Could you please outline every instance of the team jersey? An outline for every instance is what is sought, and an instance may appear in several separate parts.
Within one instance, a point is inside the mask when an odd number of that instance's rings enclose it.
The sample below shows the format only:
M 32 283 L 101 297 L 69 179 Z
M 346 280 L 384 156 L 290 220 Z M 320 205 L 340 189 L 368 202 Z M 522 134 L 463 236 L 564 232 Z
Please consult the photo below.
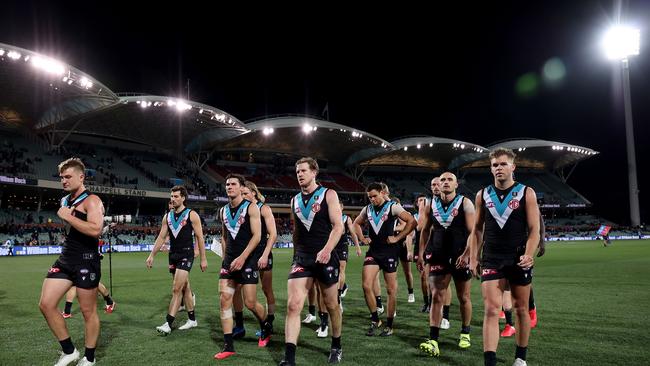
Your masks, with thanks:
M 328 189 L 319 185 L 312 193 L 306 195 L 301 192 L 296 195 L 292 200 L 292 213 L 295 225 L 294 232 L 294 247 L 296 253 L 309 254 L 315 254 L 324 248 L 329 238 L 332 228 L 332 223 L 330 222 L 328 206 L 326 196 Z
M 482 190 L 483 205 L 482 209 L 485 220 L 483 257 L 513 260 L 525 247 L 528 237 L 528 230 L 525 195 L 527 187 L 520 183 L 516 182 L 506 190 L 501 190 L 491 185 Z

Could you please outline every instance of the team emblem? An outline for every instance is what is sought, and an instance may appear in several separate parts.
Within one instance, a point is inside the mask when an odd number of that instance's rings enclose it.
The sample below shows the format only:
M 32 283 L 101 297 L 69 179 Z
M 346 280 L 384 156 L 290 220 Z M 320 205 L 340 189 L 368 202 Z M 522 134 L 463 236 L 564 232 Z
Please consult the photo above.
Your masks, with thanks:
M 512 210 L 516 210 L 519 206 L 520 204 L 518 200 L 510 200 L 508 204 L 508 207 L 512 209 Z
M 243 216 L 238 219 L 238 224 L 242 225 L 245 221 L 245 217 Z
M 452 216 L 455 217 L 458 215 L 458 209 L 454 208 L 451 213 Z
M 321 205 L 318 203 L 314 203 L 312 206 L 312 210 L 314 213 L 318 213 L 320 210 L 321 209 Z
M 381 217 L 381 221 L 386 221 L 388 218 L 388 214 L 386 213 Z

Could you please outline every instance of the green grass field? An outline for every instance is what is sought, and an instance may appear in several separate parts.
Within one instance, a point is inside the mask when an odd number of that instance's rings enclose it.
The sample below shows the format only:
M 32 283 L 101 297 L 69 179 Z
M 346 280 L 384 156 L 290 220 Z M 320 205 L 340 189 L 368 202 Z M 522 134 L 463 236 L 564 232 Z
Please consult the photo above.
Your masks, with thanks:
M 650 365 L 649 339 L 650 279 L 650 241 L 619 241 L 605 249 L 600 242 L 584 242 L 564 244 L 549 244 L 548 254 L 536 262 L 534 285 L 538 307 L 539 325 L 532 331 L 528 355 L 529 365 Z M 223 347 L 218 307 L 218 274 L 220 259 L 209 252 L 209 269 L 205 274 L 196 269 L 191 272 L 192 285 L 197 295 L 197 319 L 200 326 L 189 331 L 175 331 L 168 337 L 158 336 L 154 327 L 163 323 L 170 296 L 170 281 L 164 253 L 158 254 L 153 270 L 146 270 L 144 264 L 147 253 L 113 255 L 114 296 L 118 306 L 113 314 L 100 313 L 102 328 L 97 353 L 98 365 L 206 365 L 219 363 L 211 357 Z M 483 308 L 478 280 L 471 285 L 475 316 L 472 322 L 472 348 L 462 351 L 456 346 L 460 325 L 456 299 L 452 302 L 451 329 L 441 332 L 441 358 L 435 359 L 422 356 L 416 346 L 428 336 L 428 316 L 419 312 L 421 297 L 416 279 L 416 304 L 406 303 L 406 286 L 400 269 L 400 290 L 394 337 L 386 338 L 365 336 L 369 315 L 363 299 L 360 282 L 362 259 L 353 257 L 348 268 L 349 293 L 344 300 L 343 363 L 349 365 L 435 364 L 440 365 L 483 365 L 481 328 Z M 0 257 L 0 365 L 52 365 L 57 358 L 59 347 L 41 315 L 37 306 L 43 277 L 55 256 Z M 268 349 L 259 349 L 254 334 L 257 325 L 251 313 L 245 312 L 247 337 L 235 344 L 238 355 L 220 363 L 234 365 L 274 365 L 282 358 L 284 349 L 283 329 L 286 304 L 286 278 L 290 262 L 290 250 L 276 250 L 274 277 L 278 306 L 275 325 L 276 332 Z M 296 362 L 303 365 L 325 365 L 330 340 L 316 338 L 316 323 L 302 327 Z M 74 317 L 66 321 L 77 349 L 83 349 L 83 321 L 76 302 L 73 308 Z M 515 339 L 501 339 L 498 355 L 499 364 L 512 365 Z M 108 285 L 108 259 L 103 260 L 103 280 Z M 180 312 L 175 326 L 185 323 L 186 315 Z M 103 300 L 98 297 L 98 304 L 103 307 Z

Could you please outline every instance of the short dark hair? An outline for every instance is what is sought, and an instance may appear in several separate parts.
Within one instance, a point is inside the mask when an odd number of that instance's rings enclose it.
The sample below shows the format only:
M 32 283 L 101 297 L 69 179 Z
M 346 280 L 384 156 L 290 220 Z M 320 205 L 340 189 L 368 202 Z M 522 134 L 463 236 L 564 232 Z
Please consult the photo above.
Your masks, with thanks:
M 511 159 L 513 162 L 517 154 L 515 154 L 512 149 L 502 147 L 498 147 L 494 149 L 493 149 L 489 155 L 489 159 L 491 160 L 499 157 L 504 155 Z
M 61 173 L 65 170 L 69 168 L 74 168 L 78 170 L 82 173 L 85 174 L 85 166 L 81 160 L 81 159 L 74 157 L 66 160 L 60 163 L 58 166 L 59 173 Z
M 426 195 L 424 194 L 419 194 L 415 197 L 414 202 L 417 205 L 418 200 L 421 198 L 426 198 Z
M 319 171 L 319 167 L 317 161 L 314 159 L 310 157 L 303 157 L 297 161 L 295 165 L 296 167 L 301 164 L 303 163 L 307 163 L 308 164 L 310 169 L 317 172 Z
M 244 175 L 231 173 L 227 175 L 225 180 L 227 181 L 229 179 L 237 179 L 239 182 L 240 186 L 245 186 L 246 179 L 245 179 Z
M 382 187 L 381 183 L 375 182 L 371 183 L 366 187 L 366 192 L 371 192 L 369 191 L 375 190 L 378 192 L 382 192 Z
M 183 198 L 187 198 L 188 197 L 188 193 L 186 188 L 184 186 L 180 185 L 176 185 L 172 187 L 170 191 L 173 192 L 180 192 L 180 194 Z

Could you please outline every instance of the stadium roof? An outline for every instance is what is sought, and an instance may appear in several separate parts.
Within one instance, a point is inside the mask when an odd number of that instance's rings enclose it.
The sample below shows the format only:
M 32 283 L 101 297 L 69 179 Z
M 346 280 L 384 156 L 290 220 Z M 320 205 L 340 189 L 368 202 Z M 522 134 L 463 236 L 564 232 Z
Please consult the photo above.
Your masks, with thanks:
M 353 156 L 364 153 L 375 154 L 392 148 L 391 144 L 385 140 L 369 133 L 343 125 L 308 116 L 288 115 L 268 117 L 245 124 L 248 132 L 235 137 L 224 136 L 218 131 L 213 131 L 200 137 L 193 146 L 203 150 L 226 151 L 257 151 L 285 153 L 295 155 L 311 156 L 318 159 L 339 162 L 346 162 Z
M 373 155 L 364 156 L 358 155 L 348 163 L 351 165 L 356 164 L 368 166 L 400 166 L 419 167 L 435 169 L 452 169 L 453 167 L 461 165 L 468 161 L 472 161 L 476 156 L 480 156 L 486 149 L 482 146 L 462 141 L 444 138 L 423 135 L 421 136 L 408 136 L 392 141 L 393 149 Z
M 40 131 L 54 132 L 61 136 L 71 133 L 89 135 L 104 136 L 158 147 L 163 150 L 190 152 L 192 144 L 198 137 L 215 130 L 230 137 L 238 135 L 247 131 L 243 123 L 231 115 L 214 107 L 191 101 L 170 97 L 129 93 L 131 94 L 120 94 L 119 101 L 113 104 L 82 115 L 77 115 L 54 124 L 40 124 Z
M 48 123 L 53 123 L 109 105 L 118 101 L 118 97 L 104 85 L 89 75 L 69 65 L 44 55 L 17 47 L 0 43 L 0 110 L 0 126 L 7 128 L 31 128 L 39 124 Z
M 499 147 L 503 147 L 511 149 L 517 154 L 516 163 L 518 167 L 536 169 L 557 170 L 577 163 L 600 153 L 585 147 L 558 142 L 527 138 L 519 138 L 496 142 L 489 145 L 487 149 L 493 149 Z M 488 152 L 464 164 L 461 168 L 485 167 L 489 166 Z

